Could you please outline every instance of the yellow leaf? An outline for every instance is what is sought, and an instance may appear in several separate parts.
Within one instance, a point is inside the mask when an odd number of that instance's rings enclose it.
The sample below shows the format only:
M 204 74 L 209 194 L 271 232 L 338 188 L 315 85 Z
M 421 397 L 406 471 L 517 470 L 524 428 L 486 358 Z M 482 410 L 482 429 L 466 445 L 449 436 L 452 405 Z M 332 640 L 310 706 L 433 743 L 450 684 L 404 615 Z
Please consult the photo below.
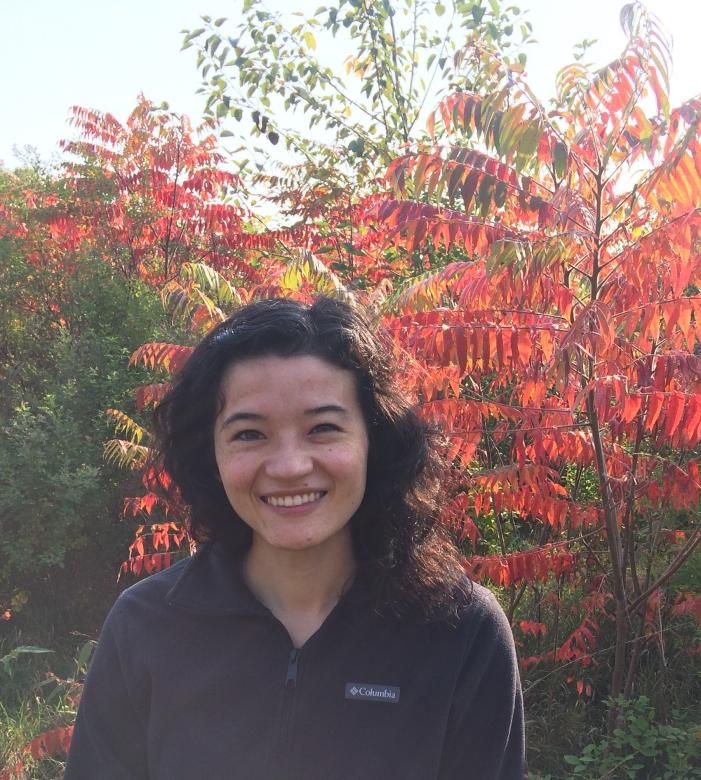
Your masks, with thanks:
M 308 31 L 303 34 L 303 39 L 309 49 L 316 50 L 316 40 L 312 32 Z
M 295 265 L 290 265 L 286 270 L 281 280 L 281 285 L 285 290 L 294 291 L 298 291 L 302 284 L 303 278 L 299 268 Z

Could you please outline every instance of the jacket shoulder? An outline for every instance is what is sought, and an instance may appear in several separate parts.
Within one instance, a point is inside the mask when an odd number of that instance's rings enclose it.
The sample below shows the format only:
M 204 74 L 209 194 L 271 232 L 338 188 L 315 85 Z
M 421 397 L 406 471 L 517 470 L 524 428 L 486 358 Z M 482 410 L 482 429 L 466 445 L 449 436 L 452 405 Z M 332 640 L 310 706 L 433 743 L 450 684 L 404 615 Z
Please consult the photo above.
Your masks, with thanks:
M 464 605 L 464 609 L 483 618 L 498 617 L 503 615 L 503 610 L 494 594 L 486 587 L 469 580 L 467 595 Z
M 453 622 L 454 629 L 466 638 L 479 638 L 482 645 L 488 636 L 494 641 L 507 644 L 513 643 L 511 627 L 502 607 L 494 594 L 487 588 L 466 578 L 460 584 L 454 595 L 455 603 L 455 618 Z
M 127 588 L 119 595 L 107 619 L 112 622 L 126 614 L 130 614 L 139 609 L 145 609 L 149 611 L 166 609 L 169 592 L 173 589 L 180 579 L 190 569 L 196 556 L 190 556 L 159 572 L 150 575 Z

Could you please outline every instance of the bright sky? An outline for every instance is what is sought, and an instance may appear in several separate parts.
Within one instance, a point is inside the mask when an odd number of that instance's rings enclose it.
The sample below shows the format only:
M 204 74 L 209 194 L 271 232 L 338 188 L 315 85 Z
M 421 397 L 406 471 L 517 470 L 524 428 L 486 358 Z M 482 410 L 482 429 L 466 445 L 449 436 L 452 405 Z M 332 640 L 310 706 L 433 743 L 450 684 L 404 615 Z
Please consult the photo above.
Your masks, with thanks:
M 0 0 L 0 28 L 4 32 L 0 53 L 0 103 L 4 111 L 0 127 L 0 162 L 11 169 L 17 162 L 11 149 L 31 144 L 45 160 L 57 153 L 57 140 L 72 135 L 66 121 L 71 104 L 111 112 L 122 122 L 135 104 L 139 91 L 155 102 L 168 101 L 172 110 L 190 115 L 196 125 L 204 99 L 194 93 L 200 84 L 192 49 L 181 52 L 181 29 L 197 27 L 200 14 L 235 18 L 241 0 L 229 0 Z M 527 49 L 529 81 L 543 100 L 552 95 L 556 70 L 572 61 L 573 44 L 587 37 L 600 40 L 588 57 L 599 66 L 617 57 L 625 42 L 617 19 L 622 2 L 615 0 L 520 0 L 519 5 L 528 9 L 538 44 Z M 648 0 L 648 8 L 660 18 L 674 39 L 674 67 L 672 79 L 672 101 L 673 105 L 701 92 L 697 52 L 701 22 L 700 0 Z M 269 9 L 298 10 L 310 15 L 324 0 L 267 0 Z

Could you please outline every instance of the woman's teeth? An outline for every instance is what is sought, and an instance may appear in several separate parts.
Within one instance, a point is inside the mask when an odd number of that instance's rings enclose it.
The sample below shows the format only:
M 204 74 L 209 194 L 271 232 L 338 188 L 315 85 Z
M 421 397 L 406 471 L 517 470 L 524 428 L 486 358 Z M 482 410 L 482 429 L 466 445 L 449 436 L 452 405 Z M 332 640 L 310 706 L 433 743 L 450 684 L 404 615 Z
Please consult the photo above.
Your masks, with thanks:
M 265 502 L 277 507 L 287 507 L 298 506 L 318 500 L 322 497 L 322 492 L 315 492 L 312 493 L 292 495 L 281 497 L 264 497 Z

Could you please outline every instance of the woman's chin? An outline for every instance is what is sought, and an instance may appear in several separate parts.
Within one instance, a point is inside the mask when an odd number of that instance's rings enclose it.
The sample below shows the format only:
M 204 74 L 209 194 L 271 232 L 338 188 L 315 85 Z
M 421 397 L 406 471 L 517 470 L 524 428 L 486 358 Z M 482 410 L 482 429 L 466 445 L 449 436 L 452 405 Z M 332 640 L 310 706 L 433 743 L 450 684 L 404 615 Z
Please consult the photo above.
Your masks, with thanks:
M 312 528 L 305 528 L 300 525 L 281 529 L 275 533 L 264 536 L 257 536 L 255 543 L 272 551 L 309 552 L 316 550 L 320 552 L 332 549 L 336 544 L 345 545 L 349 544 L 349 535 L 344 528 L 342 532 L 336 534 L 318 533 Z

